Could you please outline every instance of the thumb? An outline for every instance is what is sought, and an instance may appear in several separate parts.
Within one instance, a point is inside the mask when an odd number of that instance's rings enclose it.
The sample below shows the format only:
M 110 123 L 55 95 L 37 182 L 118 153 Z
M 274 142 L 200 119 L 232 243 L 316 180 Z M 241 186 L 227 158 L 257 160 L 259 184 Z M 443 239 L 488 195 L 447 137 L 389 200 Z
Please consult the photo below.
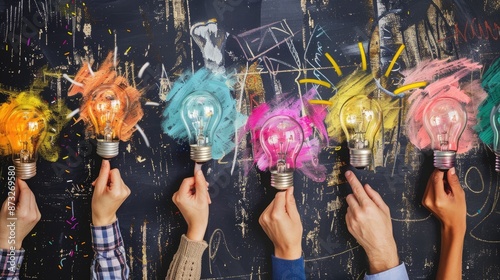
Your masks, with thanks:
M 449 170 L 448 169 L 447 175 L 446 173 L 448 183 L 453 193 L 456 193 L 462 189 L 460 182 L 457 175 L 456 176 L 456 171 L 454 167 Z
M 17 189 L 16 193 L 17 201 L 18 208 L 22 208 L 22 207 L 30 205 L 31 199 L 32 198 L 31 191 L 28 186 L 26 182 L 20 179 L 16 180 L 17 185 Z
M 103 158 L 100 170 L 99 175 L 95 181 L 95 188 L 102 188 L 106 186 L 107 185 L 110 172 L 110 164 L 108 160 L 104 160 Z
M 18 178 L 16 181 L 15 201 L 16 204 L 23 199 L 25 198 L 23 197 L 27 197 L 27 190 L 30 191 L 30 190 L 27 184 L 24 180 Z M 21 194 L 22 193 L 24 194 Z
M 199 191 L 199 194 L 206 192 L 207 192 L 208 183 L 207 182 L 202 171 L 200 170 L 198 170 L 195 174 L 195 187 L 197 194 Z
M 294 195 L 293 193 L 294 189 L 293 187 L 289 187 L 286 191 L 286 205 L 285 205 L 287 213 L 288 213 L 290 217 L 295 218 L 300 218 L 300 213 L 299 215 L 298 211 Z

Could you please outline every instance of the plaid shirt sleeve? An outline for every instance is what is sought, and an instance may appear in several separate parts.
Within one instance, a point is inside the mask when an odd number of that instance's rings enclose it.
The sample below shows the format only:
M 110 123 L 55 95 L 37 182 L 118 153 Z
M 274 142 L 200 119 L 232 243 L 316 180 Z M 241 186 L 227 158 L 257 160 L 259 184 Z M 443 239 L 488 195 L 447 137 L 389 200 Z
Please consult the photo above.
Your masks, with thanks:
M 111 225 L 103 226 L 91 226 L 92 236 L 92 245 L 94 252 L 94 256 L 91 267 L 92 279 L 129 279 L 129 268 L 126 262 L 126 255 L 122 237 L 119 227 L 118 220 Z
M 25 251 L 23 249 L 19 250 L 13 250 L 13 251 L 5 249 L 0 249 L 0 279 L 15 280 L 19 279 L 19 273 L 21 265 L 23 261 Z

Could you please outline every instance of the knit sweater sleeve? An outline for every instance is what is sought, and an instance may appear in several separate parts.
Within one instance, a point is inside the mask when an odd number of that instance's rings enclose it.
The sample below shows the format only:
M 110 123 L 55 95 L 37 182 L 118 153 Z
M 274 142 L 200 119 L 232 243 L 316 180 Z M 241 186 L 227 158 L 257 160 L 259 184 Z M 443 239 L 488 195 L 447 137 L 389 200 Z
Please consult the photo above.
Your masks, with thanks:
M 182 235 L 179 247 L 170 264 L 166 279 L 167 280 L 191 280 L 200 279 L 201 275 L 201 261 L 203 253 L 208 246 L 208 244 L 204 241 L 199 242 L 190 240 L 184 235 Z

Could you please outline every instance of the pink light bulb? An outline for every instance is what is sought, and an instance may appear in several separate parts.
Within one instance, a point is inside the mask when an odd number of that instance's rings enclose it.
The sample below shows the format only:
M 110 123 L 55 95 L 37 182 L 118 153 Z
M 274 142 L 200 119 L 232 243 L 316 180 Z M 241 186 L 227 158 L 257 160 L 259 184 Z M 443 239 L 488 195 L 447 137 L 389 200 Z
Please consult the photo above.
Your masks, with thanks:
M 293 173 L 296 167 L 296 159 L 302 147 L 304 136 L 302 128 L 298 122 L 288 116 L 280 115 L 269 118 L 264 124 L 260 132 L 259 140 L 269 161 L 269 169 L 271 173 L 271 185 L 277 189 L 284 189 L 293 186 Z
M 431 139 L 431 147 L 434 151 L 434 166 L 439 169 L 446 170 L 455 166 L 455 162 L 456 152 L 458 148 L 458 142 L 461 135 L 465 128 L 467 121 L 467 114 L 462 103 L 452 98 L 437 98 L 429 103 L 424 110 L 423 116 L 424 126 Z

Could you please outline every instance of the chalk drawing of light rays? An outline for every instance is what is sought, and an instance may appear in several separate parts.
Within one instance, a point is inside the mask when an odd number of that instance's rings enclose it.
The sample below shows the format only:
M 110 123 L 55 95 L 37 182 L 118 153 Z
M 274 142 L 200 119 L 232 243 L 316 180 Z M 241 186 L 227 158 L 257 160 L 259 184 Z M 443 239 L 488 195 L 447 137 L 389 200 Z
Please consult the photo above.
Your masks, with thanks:
M 240 260 L 241 256 L 235 257 L 231 252 L 228 247 L 226 238 L 224 232 L 220 229 L 216 229 L 212 234 L 209 240 L 208 246 L 209 248 L 209 270 L 211 274 L 212 272 L 212 263 L 215 259 L 219 250 L 221 243 L 223 243 L 225 249 L 231 258 L 235 260 Z

